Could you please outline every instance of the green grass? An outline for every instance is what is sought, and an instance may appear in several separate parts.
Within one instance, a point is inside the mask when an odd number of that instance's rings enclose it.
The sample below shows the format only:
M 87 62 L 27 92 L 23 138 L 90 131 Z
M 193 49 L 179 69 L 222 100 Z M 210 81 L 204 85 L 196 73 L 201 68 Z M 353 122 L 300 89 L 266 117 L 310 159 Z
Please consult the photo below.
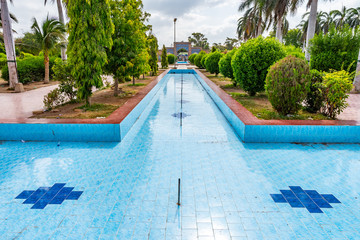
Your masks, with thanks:
M 109 111 L 113 111 L 119 107 L 111 105 L 105 104 L 99 104 L 95 103 L 89 106 L 84 105 L 79 107 L 77 107 L 77 109 L 81 109 L 87 112 L 92 112 Z
M 126 86 L 145 86 L 145 84 L 143 83 L 137 83 L 133 84 L 129 84 Z
M 230 92 L 229 94 L 236 100 L 240 103 L 247 109 L 255 116 L 260 119 L 269 120 L 275 119 L 292 120 L 309 120 L 307 119 L 316 120 L 327 120 L 331 119 L 319 113 L 310 113 L 304 110 L 300 110 L 297 114 L 291 115 L 287 115 L 285 116 L 281 115 L 274 110 L 269 102 L 265 93 L 259 93 L 255 96 L 250 96 L 245 93 L 240 93 Z

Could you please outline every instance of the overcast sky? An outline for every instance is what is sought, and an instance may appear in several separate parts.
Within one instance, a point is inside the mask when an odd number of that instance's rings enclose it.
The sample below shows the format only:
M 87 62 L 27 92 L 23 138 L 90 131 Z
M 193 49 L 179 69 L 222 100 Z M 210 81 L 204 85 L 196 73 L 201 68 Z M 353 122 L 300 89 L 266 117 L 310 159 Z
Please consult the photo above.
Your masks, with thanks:
M 242 0 L 143 0 L 144 9 L 151 14 L 150 23 L 153 27 L 153 32 L 158 38 L 160 49 L 163 44 L 170 47 L 173 42 L 174 36 L 173 19 L 177 18 L 177 32 L 176 41 L 187 41 L 187 38 L 194 32 L 201 32 L 207 37 L 210 44 L 217 43 L 224 43 L 226 37 L 235 37 L 238 18 L 242 16 L 243 12 L 238 12 L 238 6 Z M 56 4 L 51 4 L 50 0 L 48 5 L 44 7 L 44 0 L 13 0 L 14 4 L 9 6 L 11 12 L 15 14 L 20 23 L 14 23 L 13 28 L 18 32 L 18 36 L 30 30 L 33 16 L 41 21 L 48 15 L 57 17 L 57 11 Z M 327 11 L 341 9 L 344 4 L 348 8 L 360 6 L 360 0 L 335 0 L 331 2 L 327 1 L 319 0 L 318 11 Z M 301 21 L 301 17 L 306 11 L 306 0 L 298 10 L 295 16 L 288 18 L 291 28 L 295 27 Z

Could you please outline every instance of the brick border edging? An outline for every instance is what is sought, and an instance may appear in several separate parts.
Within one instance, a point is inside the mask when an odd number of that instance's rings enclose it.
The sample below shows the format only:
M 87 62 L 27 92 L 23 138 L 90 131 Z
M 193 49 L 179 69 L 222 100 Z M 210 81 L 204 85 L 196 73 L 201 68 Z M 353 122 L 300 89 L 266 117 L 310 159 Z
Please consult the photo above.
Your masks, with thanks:
M 38 119 L 33 118 L 17 119 L 0 119 L 0 124 L 5 123 L 21 123 L 44 124 L 118 124 L 122 122 L 125 118 L 141 101 L 171 69 L 167 69 L 157 77 L 145 87 L 139 91 L 136 95 L 128 100 L 124 104 L 114 111 L 111 115 L 106 118 L 102 119 L 48 119 L 44 118 Z
M 344 125 L 349 126 L 353 126 L 360 125 L 360 122 L 353 120 L 264 120 L 256 118 L 253 114 L 249 111 L 217 85 L 203 74 L 202 72 L 197 69 L 194 69 L 197 73 L 206 83 L 221 99 L 234 113 L 245 125 L 304 125 L 308 125 L 331 126 L 342 126 Z

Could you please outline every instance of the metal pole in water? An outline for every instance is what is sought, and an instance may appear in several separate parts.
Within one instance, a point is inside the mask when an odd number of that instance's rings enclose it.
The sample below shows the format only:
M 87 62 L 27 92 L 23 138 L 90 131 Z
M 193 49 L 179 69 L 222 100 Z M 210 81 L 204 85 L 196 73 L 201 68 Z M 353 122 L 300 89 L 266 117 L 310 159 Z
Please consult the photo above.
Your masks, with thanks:
M 177 205 L 180 206 L 181 205 L 180 200 L 180 186 L 181 182 L 179 181 L 181 181 L 179 177 L 178 182 L 178 200 Z
M 180 126 L 182 126 L 183 110 L 183 74 L 181 74 L 181 104 L 180 119 Z

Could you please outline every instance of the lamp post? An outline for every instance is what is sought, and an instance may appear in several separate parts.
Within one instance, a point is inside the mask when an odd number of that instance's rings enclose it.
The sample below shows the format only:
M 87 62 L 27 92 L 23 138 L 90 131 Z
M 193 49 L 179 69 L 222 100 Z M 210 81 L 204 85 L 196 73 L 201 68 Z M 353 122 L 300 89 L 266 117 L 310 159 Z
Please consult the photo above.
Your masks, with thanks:
M 176 69 L 177 54 L 176 49 L 176 43 L 175 45 L 176 41 L 176 24 L 177 18 L 174 18 L 174 51 L 175 59 L 174 68 Z

